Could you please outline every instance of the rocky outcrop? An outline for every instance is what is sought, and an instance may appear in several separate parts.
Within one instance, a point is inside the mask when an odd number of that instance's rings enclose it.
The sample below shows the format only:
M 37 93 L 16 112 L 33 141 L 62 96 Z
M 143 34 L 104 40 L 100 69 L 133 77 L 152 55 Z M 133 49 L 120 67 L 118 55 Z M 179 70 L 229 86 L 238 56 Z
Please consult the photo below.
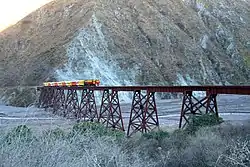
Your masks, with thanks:
M 1 86 L 29 85 L 38 85 L 45 81 L 93 78 L 99 78 L 104 85 L 125 85 L 142 84 L 167 85 L 242 84 L 250 84 L 250 4 L 249 0 L 241 0 L 235 1 L 223 0 L 219 1 L 215 0 L 66 0 L 60 0 L 48 4 L 28 16 L 12 27 L 4 31 L 0 35 L 1 77 Z

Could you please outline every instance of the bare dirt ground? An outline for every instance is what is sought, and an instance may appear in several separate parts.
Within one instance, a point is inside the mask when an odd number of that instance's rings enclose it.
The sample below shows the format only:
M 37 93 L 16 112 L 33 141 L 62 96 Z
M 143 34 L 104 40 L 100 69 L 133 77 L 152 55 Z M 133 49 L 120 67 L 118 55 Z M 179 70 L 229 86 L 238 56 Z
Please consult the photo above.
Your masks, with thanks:
M 26 108 L 22 108 L 0 105 L 0 129 L 5 128 L 9 129 L 21 124 L 25 124 L 31 127 L 37 132 L 41 132 L 46 129 L 53 129 L 57 127 L 61 128 L 66 130 L 72 127 L 76 122 L 75 120 L 71 120 L 61 117 L 52 114 L 52 113 L 44 111 L 44 109 L 39 109 L 34 107 Z M 222 118 L 227 121 L 239 122 L 250 121 L 250 96 L 226 95 L 218 95 L 218 103 L 219 113 Z M 177 129 L 180 114 L 181 104 L 181 99 L 175 99 L 173 100 L 157 100 L 157 105 L 159 116 L 160 126 L 170 126 Z M 127 125 L 131 106 L 131 104 L 122 103 L 121 105 L 122 113 L 123 111 L 124 124 Z

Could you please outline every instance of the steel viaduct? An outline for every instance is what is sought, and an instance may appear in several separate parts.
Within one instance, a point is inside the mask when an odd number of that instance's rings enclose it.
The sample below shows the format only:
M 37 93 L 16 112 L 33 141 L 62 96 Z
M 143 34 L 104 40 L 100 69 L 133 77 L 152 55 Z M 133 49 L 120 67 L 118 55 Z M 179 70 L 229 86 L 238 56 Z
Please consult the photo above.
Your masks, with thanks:
M 39 107 L 47 109 L 51 108 L 55 114 L 61 115 L 65 117 L 86 121 L 96 121 L 105 124 L 106 127 L 118 129 L 125 131 L 118 93 L 122 91 L 133 92 L 133 96 L 128 127 L 126 131 L 128 137 L 138 132 L 146 133 L 155 128 L 159 127 L 159 123 L 156 103 L 155 92 L 183 93 L 182 105 L 180 111 L 180 115 L 179 128 L 183 128 L 189 121 L 189 115 L 201 115 L 207 113 L 215 113 L 218 117 L 218 110 L 216 98 L 218 94 L 250 95 L 250 86 L 87 86 L 49 86 L 47 85 L 36 88 L 40 92 L 39 99 Z M 99 91 L 103 92 L 101 103 L 100 110 L 97 110 L 96 101 L 94 92 Z M 200 91 L 205 92 L 205 96 L 199 99 L 194 96 L 194 91 Z

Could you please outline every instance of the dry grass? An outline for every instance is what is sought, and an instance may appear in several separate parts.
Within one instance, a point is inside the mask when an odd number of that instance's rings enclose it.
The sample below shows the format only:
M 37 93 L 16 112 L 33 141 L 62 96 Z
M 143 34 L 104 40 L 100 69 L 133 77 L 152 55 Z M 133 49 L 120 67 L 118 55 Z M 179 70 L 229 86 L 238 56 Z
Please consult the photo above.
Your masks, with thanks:
M 6 132 L 2 131 L 0 137 L 0 162 L 3 167 L 16 166 L 14 167 L 28 166 L 78 166 L 92 166 L 97 167 L 101 166 L 114 167 L 137 166 L 135 167 L 146 166 L 153 166 L 157 167 L 164 166 L 200 166 L 204 167 L 213 166 L 219 166 L 224 167 L 225 165 L 229 167 L 237 166 L 248 167 L 250 163 L 249 159 L 250 155 L 249 134 L 250 126 L 248 122 L 243 126 L 233 125 L 236 133 L 232 134 L 230 129 L 225 128 L 222 135 L 219 128 L 223 128 L 228 125 L 200 129 L 194 136 L 187 135 L 181 131 L 176 131 L 165 137 L 160 141 L 152 138 L 138 137 L 126 139 L 127 138 L 117 138 L 112 135 L 98 135 L 97 131 L 87 131 L 84 133 L 66 133 L 59 129 L 45 132 L 40 136 L 34 136 L 28 128 L 23 128 L 23 131 L 19 130 L 15 130 L 13 136 L 13 130 L 10 136 L 10 131 Z
M 204 167 L 213 166 L 224 167 L 226 163 L 228 167 L 232 167 L 238 164 L 241 166 L 248 166 L 250 162 L 249 160 L 250 156 L 249 151 L 250 147 L 249 142 L 250 137 L 249 134 L 250 126 L 250 122 L 245 122 L 244 125 L 232 125 L 228 123 L 224 123 L 219 126 L 212 127 L 202 128 L 193 135 L 189 135 L 183 131 L 179 130 L 172 133 L 170 133 L 170 137 L 167 137 L 160 141 L 152 139 L 148 140 L 144 138 L 135 138 L 131 139 L 125 143 L 125 148 L 129 148 L 131 152 L 137 152 L 143 157 L 148 157 L 144 160 L 156 162 L 156 166 L 167 166 L 171 167 L 184 166 L 197 166 Z
M 25 167 L 42 166 L 59 167 L 66 166 L 64 167 L 73 166 L 91 166 L 95 167 L 106 166 L 119 166 L 123 167 L 128 166 L 143 166 L 141 162 L 136 161 L 132 162 L 129 160 L 129 156 L 122 152 L 120 147 L 113 137 L 107 136 L 96 137 L 92 132 L 84 134 L 86 135 L 75 134 L 68 137 L 64 137 L 64 135 L 60 133 L 54 133 L 50 131 L 42 136 L 38 136 L 36 137 L 29 133 L 15 136 L 14 139 L 7 143 L 6 140 L 6 136 L 9 136 L 1 133 L 0 142 L 1 140 L 0 149 L 0 162 L 3 167 L 8 167 L 13 166 L 20 167 L 27 166 Z

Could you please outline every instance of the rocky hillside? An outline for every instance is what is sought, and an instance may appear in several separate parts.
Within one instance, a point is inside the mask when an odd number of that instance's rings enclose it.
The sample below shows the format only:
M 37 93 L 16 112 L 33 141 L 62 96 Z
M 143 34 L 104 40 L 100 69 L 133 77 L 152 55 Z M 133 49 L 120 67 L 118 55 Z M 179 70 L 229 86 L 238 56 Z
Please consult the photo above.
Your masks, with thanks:
M 0 53 L 1 61 L 0 86 L 33 85 L 38 85 L 45 81 L 96 78 L 100 79 L 104 85 L 162 84 L 166 85 L 205 84 L 250 84 L 250 0 L 158 0 L 57 0 L 42 7 L 13 26 L 0 33 Z

